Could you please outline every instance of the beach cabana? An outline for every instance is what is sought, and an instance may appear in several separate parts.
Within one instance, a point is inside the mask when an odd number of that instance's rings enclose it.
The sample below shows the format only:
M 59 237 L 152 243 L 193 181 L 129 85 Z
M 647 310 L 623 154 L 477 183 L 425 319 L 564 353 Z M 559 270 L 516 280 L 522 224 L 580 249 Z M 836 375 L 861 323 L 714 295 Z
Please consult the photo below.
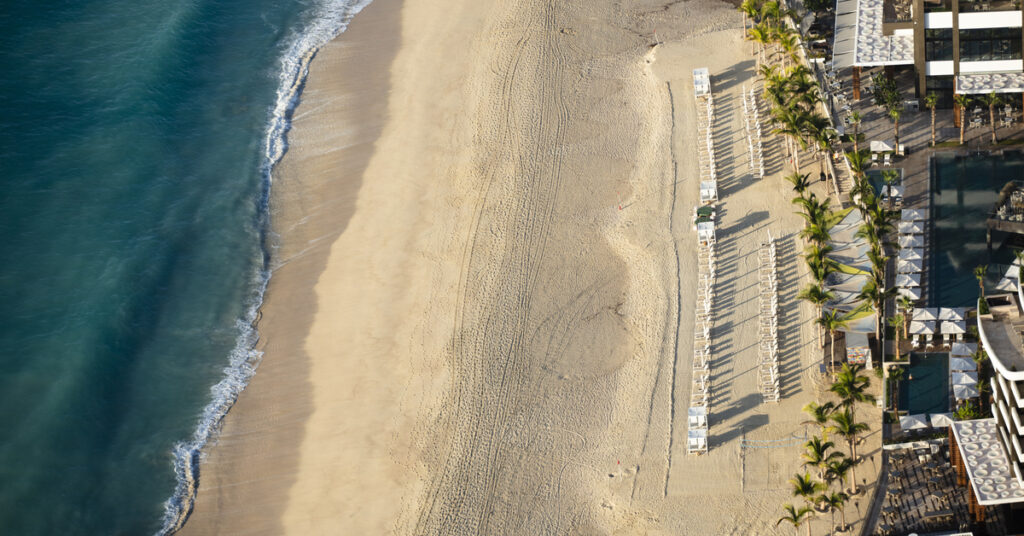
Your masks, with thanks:
M 924 244 L 922 236 L 918 235 L 908 234 L 898 236 L 898 243 L 901 248 L 922 248 Z
M 690 429 L 687 434 L 688 440 L 688 453 L 700 453 L 707 452 L 707 430 L 701 429 Z
M 703 428 L 707 427 L 707 406 L 697 406 L 688 408 L 689 429 Z
M 950 355 L 955 356 L 970 357 L 977 349 L 977 343 L 954 342 L 951 348 Z
M 922 272 L 922 267 L 920 261 L 913 261 L 899 260 L 897 264 L 897 273 L 918 273 Z
M 917 260 L 919 261 L 923 259 L 923 248 L 904 248 L 900 250 L 898 258 L 900 260 L 910 261 Z
M 697 223 L 697 227 L 698 239 L 703 242 L 714 242 L 715 236 L 714 223 L 709 221 Z
M 1003 277 L 997 284 L 995 288 L 998 290 L 1008 292 L 1016 292 L 1018 287 L 1018 281 L 1014 278 L 1009 278 Z
M 932 428 L 946 428 L 950 426 L 953 421 L 951 413 L 938 413 L 934 414 L 930 414 L 930 420 Z
M 977 385 L 978 381 L 978 376 L 977 372 L 955 372 L 951 372 L 952 382 L 953 385 Z
M 929 428 L 929 425 L 926 414 L 918 414 L 916 415 L 903 415 L 899 417 L 901 430 L 908 431 Z
M 895 283 L 897 287 L 907 288 L 920 286 L 920 274 L 898 274 Z
M 923 234 L 924 230 L 922 225 L 918 222 L 906 221 L 901 221 L 898 225 L 898 232 L 905 235 L 918 234 Z
M 927 219 L 927 217 L 924 210 L 918 209 L 903 209 L 901 213 L 901 221 L 923 221 Z
M 711 203 L 717 201 L 717 182 L 713 180 L 708 181 L 702 181 L 700 184 L 700 198 L 702 203 Z
M 912 313 L 911 321 L 934 321 L 938 319 L 938 308 L 915 308 Z
M 943 321 L 964 321 L 966 317 L 966 308 L 948 308 L 944 307 L 938 309 L 938 320 Z
M 920 288 L 898 288 L 897 291 L 898 295 L 906 297 L 914 301 L 920 301 L 922 296 Z
M 954 397 L 958 400 L 962 400 L 979 397 L 979 393 L 976 386 L 968 385 L 954 385 L 953 387 Z
M 978 367 L 972 359 L 964 357 L 950 357 L 950 371 L 975 371 Z

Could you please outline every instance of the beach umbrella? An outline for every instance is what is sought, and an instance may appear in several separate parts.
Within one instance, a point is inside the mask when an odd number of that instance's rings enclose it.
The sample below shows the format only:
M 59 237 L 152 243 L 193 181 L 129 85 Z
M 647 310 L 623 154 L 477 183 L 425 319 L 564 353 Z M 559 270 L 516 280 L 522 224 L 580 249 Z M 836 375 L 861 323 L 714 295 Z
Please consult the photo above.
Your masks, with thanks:
M 938 319 L 938 308 L 915 308 L 912 313 L 912 321 L 934 321 Z
M 929 427 L 926 414 L 919 414 L 915 415 L 905 415 L 899 417 L 900 425 L 901 429 L 905 431 L 920 429 L 924 429 Z
M 978 377 L 977 372 L 951 372 L 953 386 L 954 385 L 977 385 L 978 381 Z
M 902 260 L 898 261 L 897 270 L 898 273 L 917 273 L 922 272 L 922 268 L 919 261 L 911 261 Z
M 950 357 L 950 369 L 953 371 L 973 371 L 978 368 L 972 359 L 964 357 Z
M 1008 292 L 1017 292 L 1018 282 L 1015 278 L 1009 278 L 1003 277 L 997 284 L 995 288 L 998 290 Z
M 945 321 L 940 323 L 940 333 L 945 334 L 957 334 L 957 335 L 966 333 L 966 321 Z
M 899 253 L 899 260 L 923 260 L 923 248 L 902 248 Z
M 870 141 L 869 147 L 871 152 L 889 152 L 894 150 L 891 144 L 885 141 L 878 140 Z
M 930 414 L 930 418 L 931 426 L 935 428 L 945 428 L 951 426 L 953 421 L 951 413 L 938 413 L 936 414 Z
M 959 356 L 970 357 L 977 349 L 977 343 L 954 342 L 952 345 L 950 354 L 953 356 Z
M 1019 279 L 1019 273 L 1020 265 L 1011 265 L 1003 276 L 1007 278 Z
M 976 386 L 968 385 L 954 385 L 953 387 L 954 397 L 958 400 L 962 400 L 979 397 L 979 393 Z
M 900 296 L 904 296 L 914 301 L 920 300 L 922 295 L 920 288 L 897 288 L 897 292 Z
M 901 248 L 922 248 L 924 244 L 922 237 L 918 235 L 908 234 L 903 234 L 898 237 L 898 243 Z
M 963 321 L 966 316 L 966 308 L 948 308 L 944 307 L 938 309 L 938 320 L 943 321 Z
M 895 283 L 897 287 L 907 288 L 920 286 L 920 274 L 898 274 Z
M 898 232 L 902 234 L 922 234 L 924 231 L 922 226 L 919 222 L 907 221 L 901 221 L 898 225 Z
M 935 332 L 934 324 L 930 322 L 913 321 L 910 323 L 909 332 L 913 335 L 933 335 Z
M 901 221 L 923 221 L 927 219 L 923 210 L 919 209 L 903 209 L 901 213 Z

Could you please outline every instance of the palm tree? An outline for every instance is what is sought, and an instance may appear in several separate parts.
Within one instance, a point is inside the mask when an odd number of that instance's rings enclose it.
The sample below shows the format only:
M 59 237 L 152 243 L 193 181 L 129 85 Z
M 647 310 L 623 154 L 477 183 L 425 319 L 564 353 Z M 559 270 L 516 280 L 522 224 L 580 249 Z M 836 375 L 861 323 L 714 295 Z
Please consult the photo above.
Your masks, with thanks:
M 910 336 L 908 332 L 910 321 L 909 321 L 912 317 L 912 312 L 915 307 L 914 301 L 909 296 L 901 295 L 897 300 L 898 306 L 905 318 L 904 329 L 904 337 Z
M 972 360 L 976 363 L 977 371 L 980 373 L 983 367 L 985 361 L 989 359 L 986 351 L 980 347 L 976 351 L 971 354 Z
M 903 378 L 905 370 L 902 366 L 889 367 L 888 379 L 892 387 L 893 395 L 893 408 L 898 414 L 899 392 L 899 383 Z
M 853 141 L 854 153 L 860 153 L 859 148 L 859 139 L 858 128 L 862 120 L 861 114 L 857 111 L 854 111 L 849 114 L 850 123 L 853 128 Z
M 837 452 L 828 452 L 835 447 L 833 442 L 814 437 L 805 443 L 805 452 L 800 455 L 804 461 L 803 465 L 816 468 L 818 472 L 818 478 L 824 480 L 824 476 L 828 463 L 843 455 Z
M 858 462 L 856 451 L 856 443 L 859 436 L 870 429 L 866 423 L 860 423 L 856 421 L 850 409 L 849 408 L 843 411 L 835 413 L 831 417 L 833 424 L 830 429 L 847 440 L 850 451 L 850 459 L 853 465 L 850 468 L 852 480 L 852 492 L 857 493 L 856 472 L 856 465 Z
M 800 169 L 799 156 L 799 151 L 807 149 L 807 142 L 803 136 L 804 132 L 802 126 L 805 121 L 805 116 L 808 114 L 802 110 L 796 109 L 775 108 L 771 111 L 777 126 L 771 131 L 775 134 L 783 135 L 792 141 L 793 145 L 791 148 L 787 143 L 788 149 L 793 159 L 793 167 L 795 172 L 799 173 Z
M 852 366 L 844 364 L 835 381 L 828 389 L 840 398 L 840 407 L 853 412 L 856 403 L 875 403 L 875 397 L 867 392 L 870 387 L 870 380 L 867 376 L 860 374 L 861 370 L 861 366 Z
M 902 109 L 897 107 L 893 107 L 888 110 L 889 117 L 893 120 L 894 126 L 894 139 L 897 146 L 899 142 L 899 121 L 901 117 L 902 113 Z
M 900 177 L 899 172 L 893 169 L 889 169 L 882 172 L 882 177 L 885 183 L 889 188 L 890 191 L 889 196 L 889 211 L 894 210 L 894 203 L 895 197 L 892 192 L 892 188 L 896 185 Z
M 819 498 L 818 502 L 823 503 L 831 514 L 831 525 L 830 534 L 835 535 L 834 518 L 834 512 L 839 509 L 842 514 L 842 523 L 841 530 L 845 530 L 845 505 L 849 497 L 844 492 L 832 492 L 824 494 Z
M 959 112 L 960 123 L 959 142 L 960 146 L 964 144 L 964 138 L 966 114 L 967 106 L 973 101 L 969 96 L 961 94 L 956 94 L 954 97 L 954 101 Z
M 835 353 L 836 346 L 835 341 L 836 335 L 840 330 L 848 325 L 849 320 L 839 312 L 833 309 L 824 312 L 822 316 L 817 319 L 816 323 L 823 327 L 829 333 L 831 345 L 830 347 L 831 359 L 831 375 L 835 376 Z
M 798 196 L 802 197 L 807 189 L 810 185 L 809 174 L 793 173 L 784 177 L 787 181 L 791 183 Z
M 881 326 L 883 322 L 884 312 L 884 305 L 886 301 L 894 296 L 897 290 L 893 289 L 886 289 L 883 284 L 879 284 L 879 278 L 875 277 L 870 277 L 864 285 L 861 291 L 858 295 L 859 299 L 869 302 L 877 315 L 878 320 L 875 324 L 875 330 L 876 340 L 881 341 Z
M 805 473 L 803 475 L 795 474 L 793 478 L 789 479 L 788 482 L 793 488 L 792 495 L 801 497 L 809 502 L 813 501 L 815 494 L 821 491 L 825 487 L 822 483 L 815 481 L 809 474 Z
M 784 507 L 785 515 L 777 520 L 776 527 L 783 522 L 787 522 L 793 525 L 797 535 L 799 535 L 799 527 L 807 522 L 813 514 L 813 510 L 809 507 L 805 505 L 798 509 L 791 504 L 786 504 Z M 810 536 L 810 526 L 808 522 L 807 527 L 807 536 Z
M 848 152 L 846 154 L 851 171 L 856 178 L 862 180 L 870 163 L 868 150 Z
M 770 29 L 764 21 L 749 28 L 746 33 L 748 39 L 758 46 L 758 50 L 756 56 L 757 65 L 764 63 L 761 57 L 765 47 L 770 43 Z
M 783 64 L 787 64 L 787 59 L 791 60 L 796 64 L 796 52 L 798 44 L 798 41 L 795 35 L 790 31 L 778 33 L 776 41 L 783 52 Z
M 829 275 L 839 270 L 839 265 L 837 261 L 828 257 L 816 258 L 812 256 L 805 258 L 810 272 L 816 283 L 823 285 Z
M 935 127 L 936 113 L 936 109 L 938 102 L 938 96 L 933 92 L 929 92 L 925 97 L 924 102 L 926 107 L 930 109 L 931 115 L 931 145 L 935 147 L 936 141 L 936 131 Z
M 816 283 L 811 283 L 799 292 L 797 298 L 810 302 L 816 307 L 817 313 L 817 317 L 821 317 L 824 305 L 835 298 L 835 294 L 825 288 L 822 284 Z M 823 347 L 823 334 L 821 330 L 818 330 L 819 347 Z
M 906 325 L 906 317 L 902 314 L 897 314 L 888 318 L 889 324 L 894 328 L 895 342 L 895 357 L 896 361 L 900 361 L 900 349 L 901 335 L 902 335 Z
M 993 91 L 985 95 L 981 99 L 982 103 L 988 107 L 990 114 L 990 118 L 991 136 L 992 144 L 997 144 L 995 116 L 995 108 L 1002 103 L 1001 97 Z
M 758 3 L 754 0 L 744 0 L 737 9 L 743 14 L 744 32 L 747 28 L 746 24 L 748 17 L 751 21 L 752 25 L 759 12 L 759 8 Z M 754 53 L 753 48 L 751 53 Z
M 826 481 L 830 483 L 837 480 L 839 481 L 841 486 L 845 486 L 847 477 L 854 463 L 848 458 L 843 456 L 829 462 L 826 472 Z
M 810 418 L 801 424 L 807 425 L 810 424 L 817 425 L 822 433 L 822 437 L 827 439 L 827 429 L 830 416 L 835 411 L 836 407 L 834 403 L 828 402 L 819 405 L 815 402 L 810 402 L 802 408 L 803 412 L 807 413 Z
M 978 281 L 981 295 L 981 299 L 985 299 L 985 293 L 984 280 L 988 269 L 988 265 L 979 265 L 973 271 L 974 275 Z

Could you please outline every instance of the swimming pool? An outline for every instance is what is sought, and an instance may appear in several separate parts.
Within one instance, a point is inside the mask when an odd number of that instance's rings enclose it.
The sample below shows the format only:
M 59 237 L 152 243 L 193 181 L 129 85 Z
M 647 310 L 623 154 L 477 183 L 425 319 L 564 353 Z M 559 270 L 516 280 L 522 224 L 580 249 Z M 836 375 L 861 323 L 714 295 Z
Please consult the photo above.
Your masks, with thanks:
M 948 366 L 948 353 L 911 353 L 910 364 L 899 387 L 900 409 L 906 411 L 910 414 L 933 413 L 944 413 L 950 411 L 949 375 Z
M 993 250 L 989 252 L 986 243 L 986 220 L 1005 182 L 1024 177 L 1024 154 L 1020 151 L 1006 151 L 1001 154 L 974 154 L 967 156 L 938 153 L 931 159 L 931 206 L 932 230 L 929 272 L 930 279 L 928 302 L 930 306 L 958 307 L 975 306 L 978 295 L 978 285 L 973 273 L 974 267 L 984 264 L 990 265 L 986 288 L 994 287 L 1014 257 L 1014 248 L 1003 243 L 1004 235 L 997 233 L 993 238 Z

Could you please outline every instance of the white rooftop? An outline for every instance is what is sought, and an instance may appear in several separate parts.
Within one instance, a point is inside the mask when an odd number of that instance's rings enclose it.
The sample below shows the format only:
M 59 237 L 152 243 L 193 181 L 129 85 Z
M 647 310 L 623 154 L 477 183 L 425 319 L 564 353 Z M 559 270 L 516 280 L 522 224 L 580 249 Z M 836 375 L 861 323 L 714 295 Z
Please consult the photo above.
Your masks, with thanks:
M 1024 502 L 1024 492 L 1010 467 L 1008 459 L 998 438 L 997 425 L 994 418 L 952 422 L 952 428 L 974 492 L 980 504 L 985 505 Z
M 914 63 L 914 48 L 912 35 L 883 35 L 882 23 L 883 19 L 883 0 L 858 0 L 857 9 L 856 36 L 854 55 L 854 66 L 909 65 Z
M 1024 91 L 1024 72 L 1008 72 L 1004 73 L 964 74 L 956 76 L 955 90 L 956 94 L 987 94 L 992 92 L 1001 93 L 1014 93 Z

